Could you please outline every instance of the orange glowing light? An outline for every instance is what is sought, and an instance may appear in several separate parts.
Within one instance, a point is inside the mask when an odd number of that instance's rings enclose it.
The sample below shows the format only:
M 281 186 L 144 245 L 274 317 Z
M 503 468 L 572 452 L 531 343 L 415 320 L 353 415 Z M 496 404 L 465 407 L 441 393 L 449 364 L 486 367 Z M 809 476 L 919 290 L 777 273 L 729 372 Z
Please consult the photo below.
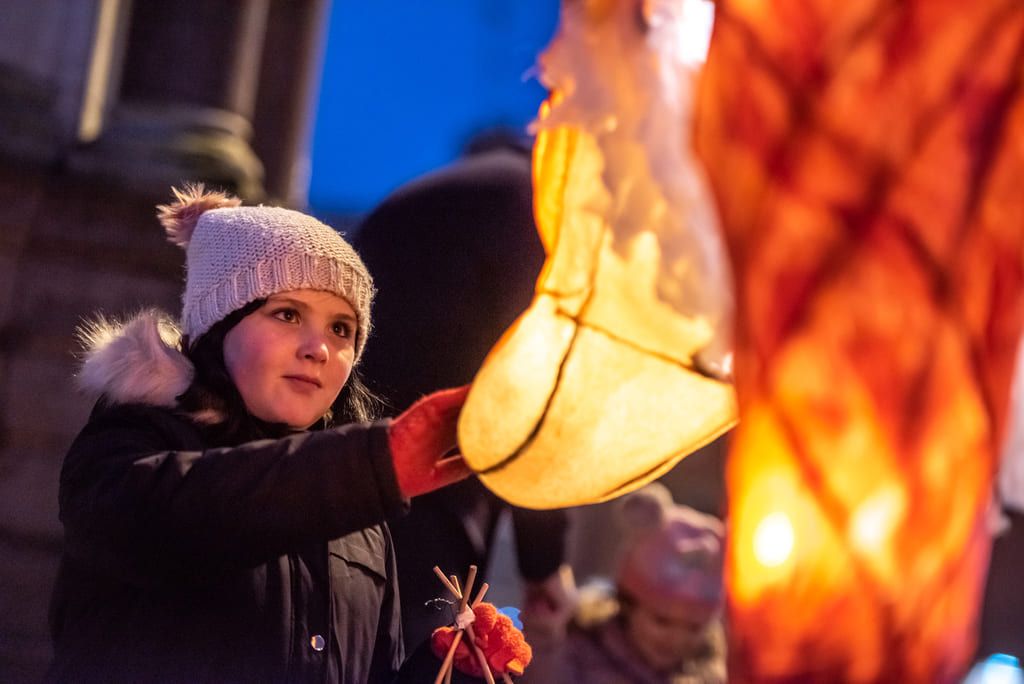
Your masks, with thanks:
M 788 560 L 793 551 L 795 535 L 792 524 L 788 516 L 782 512 L 774 512 L 769 514 L 758 523 L 754 533 L 754 555 L 758 562 L 770 568 L 780 566 Z
M 547 508 L 595 502 L 623 494 L 663 474 L 685 456 L 727 430 L 735 420 L 734 394 L 727 378 L 731 297 L 726 262 L 703 177 L 697 172 L 680 120 L 689 113 L 693 57 L 679 49 L 678 36 L 694 35 L 671 6 L 607 0 L 565 4 L 558 36 L 542 58 L 545 80 L 553 93 L 541 109 L 534 152 L 535 215 L 547 256 L 532 305 L 494 347 L 476 377 L 459 422 L 459 443 L 466 461 L 498 496 L 524 507 Z
M 1018 188 L 1024 173 L 1024 92 L 1020 87 L 1024 54 L 1024 5 L 1014 0 L 923 0 L 758 2 L 751 0 L 718 0 L 715 30 L 698 97 L 695 137 L 717 200 L 737 286 L 735 377 L 741 417 L 727 466 L 730 518 L 726 572 L 729 594 L 731 681 L 958 682 L 973 653 L 978 606 L 991 546 L 987 518 L 1024 306 L 1024 196 Z

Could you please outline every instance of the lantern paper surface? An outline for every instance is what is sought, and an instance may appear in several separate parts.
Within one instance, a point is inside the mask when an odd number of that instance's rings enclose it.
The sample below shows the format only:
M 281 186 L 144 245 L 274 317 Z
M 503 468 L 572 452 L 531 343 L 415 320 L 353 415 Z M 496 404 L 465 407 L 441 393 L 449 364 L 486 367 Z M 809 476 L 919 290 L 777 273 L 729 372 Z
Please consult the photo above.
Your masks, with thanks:
M 736 681 L 937 682 L 958 680 L 970 660 L 990 547 L 989 508 L 1021 320 L 1024 151 L 1024 5 L 1017 0 L 720 0 L 697 107 L 695 137 L 715 192 L 737 283 L 736 384 L 741 417 L 726 470 L 731 524 L 726 568 L 729 597 L 731 679 Z
M 544 79 L 553 91 L 542 111 L 534 154 L 536 218 L 547 256 L 532 305 L 494 347 L 476 377 L 459 422 L 459 445 L 468 463 L 497 495 L 522 507 L 547 508 L 601 501 L 643 485 L 733 425 L 735 408 L 731 385 L 725 381 L 731 301 L 726 263 L 707 191 L 687 147 L 692 74 L 679 41 L 687 19 L 681 2 L 567 2 L 558 35 L 542 59 Z
M 1017 358 L 1011 392 L 1011 402 L 1009 414 L 1007 432 L 999 474 L 998 491 L 1004 507 L 1013 509 L 1019 512 L 1024 512 L 1024 338 L 1017 350 Z

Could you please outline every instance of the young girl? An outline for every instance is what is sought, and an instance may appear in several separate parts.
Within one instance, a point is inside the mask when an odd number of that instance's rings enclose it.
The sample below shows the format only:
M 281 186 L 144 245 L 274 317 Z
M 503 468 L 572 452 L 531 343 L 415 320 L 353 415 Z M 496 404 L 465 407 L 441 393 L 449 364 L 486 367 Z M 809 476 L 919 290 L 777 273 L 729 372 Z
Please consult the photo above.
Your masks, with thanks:
M 461 457 L 443 458 L 455 444 L 455 422 L 466 392 L 452 389 L 427 396 L 393 421 L 370 422 L 371 398 L 354 371 L 370 334 L 371 278 L 358 256 L 338 233 L 307 215 L 281 208 L 240 206 L 239 200 L 197 187 L 176 193 L 176 202 L 159 208 L 159 217 L 171 240 L 188 251 L 181 329 L 159 312 L 144 312 L 123 326 L 99 323 L 90 330 L 81 384 L 102 395 L 88 422 L 68 452 L 61 475 L 60 508 L 66 542 L 50 612 L 56 650 L 50 681 L 299 682 L 388 682 L 403 658 L 393 547 L 385 519 L 403 511 L 409 499 L 467 476 Z
M 533 647 L 533 659 L 521 683 L 584 682 L 591 684 L 725 684 L 725 640 L 721 621 L 723 526 L 718 519 L 672 503 L 670 492 L 657 482 L 625 498 L 621 511 L 629 529 L 613 588 L 596 584 L 582 587 L 575 615 L 551 610 L 544 602 L 527 602 L 522 613 L 527 638 Z

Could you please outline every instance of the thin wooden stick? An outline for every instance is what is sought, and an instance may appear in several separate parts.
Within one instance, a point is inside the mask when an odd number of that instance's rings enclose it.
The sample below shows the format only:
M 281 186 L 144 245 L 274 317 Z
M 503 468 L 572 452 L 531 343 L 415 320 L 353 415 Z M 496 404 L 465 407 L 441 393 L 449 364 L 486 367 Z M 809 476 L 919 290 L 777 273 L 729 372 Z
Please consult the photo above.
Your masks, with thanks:
M 476 643 L 476 639 L 472 624 L 470 624 L 464 629 L 468 636 L 471 649 L 476 656 L 483 670 L 487 684 L 495 684 L 495 682 L 488 663 L 485 656 Z M 460 604 L 460 613 L 464 610 L 476 578 L 478 567 L 475 565 L 470 565 L 465 584 L 462 600 Z
M 473 602 L 472 605 L 473 608 L 477 607 L 482 601 L 484 597 L 489 589 L 489 585 L 486 581 L 481 586 L 476 598 Z
M 464 633 L 468 635 L 468 642 L 472 651 L 481 665 L 487 684 L 496 684 L 485 655 L 475 642 L 475 634 L 471 624 L 464 629 L 457 632 L 443 662 L 434 684 L 441 684 L 442 680 L 449 683 L 454 667 L 453 661 L 455 650 Z M 478 569 L 476 565 L 471 565 L 468 572 L 464 588 L 458 586 L 457 576 L 452 575 L 450 580 L 437 565 L 432 569 L 445 586 L 459 601 L 459 614 L 465 610 L 474 585 Z M 473 606 L 479 604 L 490 587 L 485 581 L 481 587 Z M 507 679 L 507 675 L 503 673 L 503 677 Z
M 440 669 L 434 684 L 441 684 L 443 679 L 446 684 L 450 684 L 452 673 L 454 667 L 453 663 L 454 655 L 456 649 L 463 636 L 463 631 L 459 630 L 455 635 Z M 456 599 L 462 600 L 462 594 L 461 589 L 457 585 L 457 576 L 453 574 L 450 580 L 438 566 L 434 566 L 433 570 L 435 574 Z
M 469 643 L 480 664 L 484 674 L 487 684 L 496 684 L 488 663 L 485 656 L 482 651 L 477 645 L 474 631 L 472 625 L 468 625 L 465 630 L 469 637 Z
M 434 566 L 433 570 L 444 585 L 457 599 L 461 599 L 461 592 L 454 587 L 448 578 L 438 566 Z
M 476 579 L 477 571 L 477 565 L 470 565 L 460 603 L 459 610 L 460 613 L 465 610 L 469 598 Z
M 503 680 L 504 684 L 513 684 L 513 680 L 511 678 L 508 674 L 503 672 L 502 675 Z
M 463 632 L 461 630 L 456 633 L 443 661 L 442 665 L 435 680 L 434 684 L 441 684 L 442 680 L 450 677 L 450 673 L 453 666 L 453 662 L 455 651 L 463 636 Z

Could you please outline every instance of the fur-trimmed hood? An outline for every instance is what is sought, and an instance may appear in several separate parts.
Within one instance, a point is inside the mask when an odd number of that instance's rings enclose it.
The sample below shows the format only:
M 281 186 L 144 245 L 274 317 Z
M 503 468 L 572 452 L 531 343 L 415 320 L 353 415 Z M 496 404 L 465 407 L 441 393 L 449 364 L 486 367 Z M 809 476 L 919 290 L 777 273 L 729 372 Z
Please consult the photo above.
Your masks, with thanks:
M 172 408 L 177 406 L 177 398 L 190 386 L 194 372 L 193 364 L 179 350 L 181 331 L 173 319 L 166 313 L 156 309 L 147 309 L 136 314 L 123 323 L 100 316 L 78 328 L 78 336 L 83 348 L 83 361 L 77 378 L 78 386 L 87 392 L 102 394 L 115 403 L 138 403 Z

